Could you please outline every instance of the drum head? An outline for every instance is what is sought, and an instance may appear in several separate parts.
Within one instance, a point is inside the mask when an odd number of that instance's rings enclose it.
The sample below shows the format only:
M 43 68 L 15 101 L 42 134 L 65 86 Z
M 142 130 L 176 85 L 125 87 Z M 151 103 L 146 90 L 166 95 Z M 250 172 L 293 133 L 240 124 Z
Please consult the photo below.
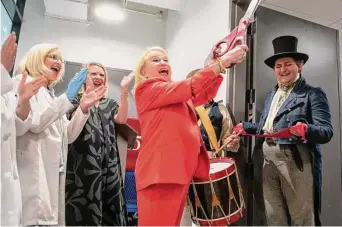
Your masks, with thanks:
M 226 162 L 217 162 L 215 163 L 211 163 L 210 166 L 210 174 L 213 174 L 224 170 L 229 168 L 229 167 L 233 165 L 232 163 Z
M 210 176 L 211 180 L 220 179 L 228 175 L 233 174 L 236 170 L 235 163 L 233 159 L 231 158 L 227 158 L 223 157 L 225 158 L 214 158 L 210 160 Z
M 210 159 L 210 170 L 209 168 L 210 173 L 209 175 L 210 177 L 206 179 L 193 179 L 193 182 L 191 183 L 197 184 L 197 183 L 201 184 L 204 183 L 208 183 L 209 181 L 221 179 L 235 173 L 236 169 L 235 163 L 233 159 L 232 158 L 228 158 L 224 157 L 222 158 L 214 158 Z

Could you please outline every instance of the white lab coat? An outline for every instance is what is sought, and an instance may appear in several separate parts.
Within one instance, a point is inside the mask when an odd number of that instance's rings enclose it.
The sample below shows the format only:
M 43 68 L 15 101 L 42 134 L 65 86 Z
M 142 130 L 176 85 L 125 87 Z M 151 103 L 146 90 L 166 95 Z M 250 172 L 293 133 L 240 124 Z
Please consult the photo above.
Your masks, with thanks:
M 20 225 L 21 213 L 21 208 L 22 204 L 21 199 L 21 192 L 18 174 L 16 154 L 16 142 L 15 117 L 15 112 L 17 101 L 17 99 L 13 90 L 13 82 L 1 63 L 1 210 L 0 208 L 1 213 L 0 226 L 16 226 Z
M 68 144 L 74 141 L 82 130 L 90 114 L 84 114 L 80 108 L 77 109 L 71 121 L 67 120 L 65 113 L 70 110 L 73 106 L 64 94 L 56 98 L 51 91 L 43 87 L 38 92 L 30 101 L 31 107 L 31 111 L 28 117 L 24 122 L 16 117 L 17 137 L 17 154 L 19 174 L 22 191 L 23 209 L 22 225 L 65 225 L 65 195 L 65 175 Z M 21 75 L 16 76 L 18 84 L 20 80 Z M 29 76 L 27 80 L 33 80 Z

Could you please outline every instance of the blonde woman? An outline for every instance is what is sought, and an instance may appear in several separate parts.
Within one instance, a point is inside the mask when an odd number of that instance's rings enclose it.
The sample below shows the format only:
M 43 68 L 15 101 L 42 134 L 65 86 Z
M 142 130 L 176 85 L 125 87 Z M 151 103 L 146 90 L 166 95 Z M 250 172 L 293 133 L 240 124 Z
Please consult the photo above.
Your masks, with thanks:
M 190 182 L 193 177 L 201 178 L 209 176 L 209 159 L 201 137 L 194 108 L 194 106 L 206 104 L 215 97 L 223 78 L 220 73 L 233 64 L 242 62 L 248 47 L 242 44 L 226 54 L 220 59 L 211 63 L 206 67 L 196 73 L 193 77 L 177 82 L 171 81 L 171 70 L 165 50 L 159 47 L 155 47 L 147 50 L 138 63 L 136 70 L 135 98 L 143 142 L 139 154 L 136 165 L 136 175 L 137 199 L 139 216 L 138 220 L 139 225 L 158 226 L 179 226 L 186 200 L 186 196 Z
M 16 121 L 17 135 L 17 155 L 19 175 L 21 187 L 23 206 L 22 225 L 64 225 L 64 192 L 67 146 L 76 139 L 87 119 L 89 115 L 89 108 L 105 94 L 106 87 L 102 86 L 96 89 L 90 88 L 80 101 L 80 106 L 70 121 L 66 119 L 65 113 L 73 107 L 72 102 L 75 98 L 86 78 L 87 72 L 85 69 L 75 75 L 75 77 L 71 80 L 65 93 L 59 97 L 55 97 L 52 88 L 62 77 L 64 73 L 64 61 L 57 45 L 51 44 L 40 44 L 31 48 L 24 58 L 20 66 L 20 72 L 26 71 L 29 75 L 27 80 L 42 77 L 46 77 L 47 83 L 29 101 L 19 99 L 16 113 L 18 117 Z M 19 80 L 22 76 L 17 74 L 16 79 Z
M 103 98 L 94 106 L 89 109 L 90 116 L 78 137 L 69 147 L 67 170 L 66 199 L 66 224 L 69 226 L 99 226 L 103 225 L 116 226 L 125 226 L 127 223 L 127 215 L 125 202 L 121 164 L 117 142 L 117 137 L 115 129 L 115 123 L 122 124 L 126 123 L 128 112 L 128 86 L 133 76 L 125 76 L 121 83 L 121 96 L 120 103 L 110 98 Z M 103 85 L 108 86 L 108 76 L 106 68 L 100 63 L 92 62 L 87 65 L 89 79 L 85 85 L 86 90 L 90 86 L 98 87 Z M 77 107 L 69 112 L 70 118 L 74 114 Z

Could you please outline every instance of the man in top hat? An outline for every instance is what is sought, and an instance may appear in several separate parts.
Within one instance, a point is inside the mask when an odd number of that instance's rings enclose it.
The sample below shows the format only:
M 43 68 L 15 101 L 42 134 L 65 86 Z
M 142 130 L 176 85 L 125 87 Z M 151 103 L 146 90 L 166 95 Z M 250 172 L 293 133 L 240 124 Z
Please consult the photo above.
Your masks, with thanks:
M 262 114 L 259 123 L 252 123 L 244 122 L 240 124 L 247 133 L 254 134 L 266 134 L 275 133 L 283 129 L 290 128 L 290 132 L 293 136 L 287 139 L 276 138 L 266 139 L 258 138 L 255 150 L 262 149 L 264 160 L 262 170 L 264 204 L 266 213 L 266 218 L 269 225 L 320 225 L 319 218 L 322 176 L 321 172 L 322 168 L 321 145 L 329 142 L 333 135 L 333 129 L 331 123 L 331 117 L 329 105 L 325 92 L 320 88 L 309 85 L 301 75 L 303 66 L 309 58 L 308 54 L 297 52 L 298 38 L 291 36 L 283 36 L 273 39 L 274 55 L 265 60 L 265 64 L 273 69 L 278 84 L 267 95 Z

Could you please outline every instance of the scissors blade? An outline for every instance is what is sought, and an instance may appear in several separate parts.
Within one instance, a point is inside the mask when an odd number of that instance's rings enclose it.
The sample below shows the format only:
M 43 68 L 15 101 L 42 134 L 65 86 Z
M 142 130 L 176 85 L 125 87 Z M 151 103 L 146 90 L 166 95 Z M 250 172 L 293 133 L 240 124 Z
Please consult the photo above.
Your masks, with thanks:
M 252 0 L 249 5 L 247 10 L 244 16 L 244 18 L 249 19 L 251 19 L 256 10 L 259 5 L 261 1 L 262 0 Z

